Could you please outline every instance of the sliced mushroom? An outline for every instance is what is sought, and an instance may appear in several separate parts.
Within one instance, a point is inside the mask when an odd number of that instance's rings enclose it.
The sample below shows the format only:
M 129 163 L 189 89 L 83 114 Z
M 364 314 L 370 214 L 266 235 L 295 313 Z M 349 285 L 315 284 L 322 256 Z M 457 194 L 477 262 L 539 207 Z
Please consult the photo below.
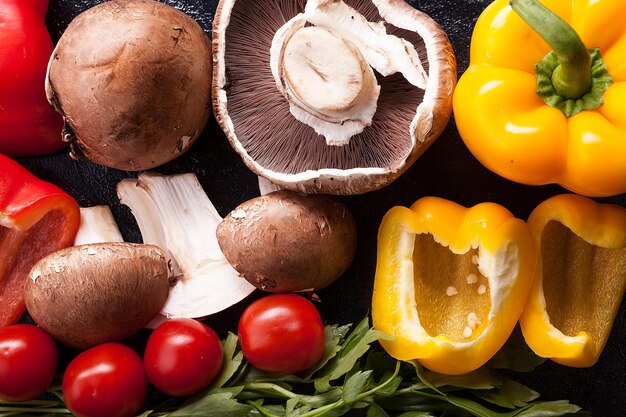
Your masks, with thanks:
M 387 76 L 400 72 L 413 85 L 422 89 L 426 88 L 427 76 L 414 45 L 408 41 L 392 34 L 387 34 L 383 21 L 375 22 L 370 22 L 356 10 L 342 1 L 324 0 L 309 0 L 306 5 L 305 16 L 307 21 L 317 26 L 328 28 L 344 39 L 350 40 L 364 56 L 368 63 L 382 75 Z
M 222 219 L 193 173 L 165 176 L 147 172 L 139 175 L 137 179 L 122 180 L 116 187 L 120 201 L 131 209 L 140 229 L 144 243 L 152 244 L 162 249 L 177 279 L 160 313 L 166 317 L 182 317 L 199 318 L 219 312 L 241 301 L 253 292 L 255 287 L 239 276 L 225 258 L 217 241 L 216 230 Z
M 221 0 L 213 23 L 214 62 L 213 104 L 216 117 L 232 145 L 250 169 L 277 185 L 288 189 L 312 193 L 355 194 L 367 192 L 387 185 L 407 170 L 444 129 L 451 114 L 451 99 L 456 80 L 456 64 L 454 54 L 446 34 L 431 18 L 400 0 L 387 1 L 377 0 L 298 0 Z

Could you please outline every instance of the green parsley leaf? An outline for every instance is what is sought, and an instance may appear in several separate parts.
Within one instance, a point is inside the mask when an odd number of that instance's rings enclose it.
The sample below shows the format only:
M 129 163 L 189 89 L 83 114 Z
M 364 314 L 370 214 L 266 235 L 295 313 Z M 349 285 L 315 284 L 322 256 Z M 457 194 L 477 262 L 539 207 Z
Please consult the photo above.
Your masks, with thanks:
M 168 414 L 168 417 L 191 417 L 195 416 L 204 417 L 221 417 L 225 416 L 234 417 L 248 417 L 252 408 L 248 405 L 239 403 L 234 397 L 233 393 L 229 392 L 215 392 L 208 394 L 197 400 L 186 405 L 172 413 Z

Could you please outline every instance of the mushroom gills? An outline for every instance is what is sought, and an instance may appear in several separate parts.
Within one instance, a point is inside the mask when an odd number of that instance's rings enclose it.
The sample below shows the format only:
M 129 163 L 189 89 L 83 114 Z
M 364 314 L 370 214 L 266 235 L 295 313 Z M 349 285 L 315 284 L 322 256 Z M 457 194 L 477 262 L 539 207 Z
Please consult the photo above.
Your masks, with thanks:
M 427 76 L 414 46 L 405 40 L 387 33 L 383 23 L 372 23 L 354 9 L 341 1 L 311 0 L 306 5 L 305 12 L 297 15 L 280 28 L 273 38 L 270 56 L 270 66 L 278 89 L 289 102 L 290 112 L 297 120 L 308 125 L 325 138 L 328 145 L 342 146 L 348 144 L 351 137 L 360 133 L 373 121 L 381 88 L 376 79 L 373 68 L 385 77 L 399 72 L 414 86 L 425 89 Z
M 297 97 L 287 95 L 288 81 L 284 75 L 283 53 L 292 32 L 311 27 L 327 29 L 335 38 L 340 38 L 351 54 L 356 48 L 366 63 L 371 52 L 362 52 L 351 39 L 344 38 L 331 28 L 311 23 L 304 17 L 306 1 L 227 0 L 220 3 L 213 24 L 213 43 L 215 50 L 215 72 L 212 97 L 217 121 L 234 149 L 253 172 L 286 189 L 299 192 L 345 195 L 366 193 L 386 186 L 403 174 L 428 148 L 443 131 L 451 114 L 452 93 L 456 82 L 456 61 L 448 37 L 432 18 L 403 1 L 371 0 L 343 0 L 351 7 L 357 10 L 372 27 L 410 43 L 418 53 L 413 68 L 426 79 L 427 88 L 421 89 L 410 83 L 400 71 L 386 77 L 370 65 L 380 89 L 372 124 L 364 128 L 362 120 L 357 122 L 359 133 L 351 137 L 345 146 L 329 146 L 325 137 L 311 125 L 318 126 L 324 121 L 319 116 L 329 119 L 328 110 L 321 112 L 297 103 Z M 348 105 L 355 93 L 351 90 L 343 96 L 339 108 Z M 291 114 L 299 111 L 312 120 L 308 123 L 302 122 Z M 327 123 L 333 134 L 343 127 L 340 123 Z M 357 97 L 350 111 L 361 101 Z M 353 13 L 348 17 L 357 19 L 358 14 Z
M 182 317 L 199 318 L 219 312 L 237 303 L 247 297 L 255 288 L 239 275 L 226 260 L 217 242 L 216 229 L 222 219 L 205 193 L 194 174 L 186 174 L 167 176 L 143 172 L 136 180 L 124 180 L 119 183 L 117 189 L 118 195 L 122 203 L 130 207 L 137 221 L 145 243 L 150 243 L 160 247 L 165 251 L 177 279 L 161 312 L 166 317 Z

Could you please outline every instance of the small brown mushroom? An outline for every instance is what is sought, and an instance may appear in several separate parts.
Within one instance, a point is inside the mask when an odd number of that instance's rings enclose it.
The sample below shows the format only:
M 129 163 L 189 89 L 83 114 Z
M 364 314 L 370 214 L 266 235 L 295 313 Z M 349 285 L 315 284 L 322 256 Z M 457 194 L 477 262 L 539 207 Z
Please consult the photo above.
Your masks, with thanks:
M 241 204 L 226 217 L 217 228 L 217 238 L 224 255 L 236 271 L 257 288 L 270 292 L 289 292 L 321 289 L 326 287 L 339 278 L 350 266 L 356 250 L 356 226 L 351 212 L 343 203 L 329 196 L 300 194 L 285 190 L 281 190 L 258 197 Z
M 371 191 L 389 184 L 409 168 L 445 128 L 451 114 L 452 93 L 456 82 L 456 64 L 453 50 L 445 33 L 431 18 L 400 0 L 385 1 L 381 0 L 276 0 L 221 0 L 213 24 L 214 66 L 212 98 L 216 118 L 234 148 L 253 172 L 287 189 L 311 193 L 356 194 Z M 377 72 L 372 79 L 372 68 Z M 324 53 L 315 52 L 322 47 Z
M 50 59 L 46 84 L 48 100 L 65 119 L 64 139 L 71 142 L 72 157 L 84 156 L 96 163 L 113 168 L 136 171 L 153 168 L 179 156 L 189 148 L 200 135 L 210 116 L 210 93 L 212 62 L 211 44 L 203 29 L 190 17 L 168 5 L 154 0 L 114 0 L 102 3 L 83 12 L 72 21 L 59 41 Z
M 126 243 L 99 243 L 72 247 L 58 251 L 42 259 L 32 268 L 25 286 L 25 300 L 28 311 L 35 322 L 61 343 L 72 348 L 84 349 L 105 342 L 121 340 L 140 330 L 158 314 L 166 300 L 169 292 L 169 268 L 163 252 L 157 246 Z

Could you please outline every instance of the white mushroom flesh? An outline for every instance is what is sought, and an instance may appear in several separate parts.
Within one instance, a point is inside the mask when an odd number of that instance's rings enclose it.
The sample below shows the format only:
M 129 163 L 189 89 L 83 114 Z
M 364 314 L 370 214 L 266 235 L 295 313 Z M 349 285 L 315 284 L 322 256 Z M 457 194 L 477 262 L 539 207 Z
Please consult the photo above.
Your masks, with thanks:
M 161 247 L 176 264 L 175 272 L 179 273 L 178 280 L 172 288 L 161 314 L 167 317 L 202 317 L 219 312 L 237 303 L 249 295 L 255 288 L 239 275 L 225 259 L 217 242 L 216 229 L 222 219 L 202 188 L 194 174 L 167 176 L 144 173 L 139 176 L 138 180 L 124 180 L 118 184 L 118 195 L 122 203 L 130 207 L 137 220 L 145 243 L 150 243 Z
M 347 42 L 326 29 L 315 27 L 306 27 L 298 30 L 287 40 L 283 54 L 283 73 L 288 88 L 300 99 L 306 104 L 313 108 L 322 111 L 340 111 L 352 107 L 363 89 L 366 66 L 363 62 L 361 54 Z
M 273 183 L 269 180 L 261 176 L 258 176 L 258 182 L 260 195 L 264 195 L 276 191 L 283 189 L 282 187 Z
M 358 50 L 347 41 L 336 36 L 326 28 L 306 27 L 303 15 L 299 14 L 278 31 L 272 43 L 271 69 L 279 89 L 289 102 L 291 114 L 299 121 L 313 127 L 317 134 L 324 136 L 327 144 L 339 146 L 347 144 L 352 136 L 362 132 L 365 127 L 371 125 L 380 92 L 373 70 L 366 63 Z
M 124 242 L 123 238 L 111 211 L 108 206 L 101 205 L 85 208 L 80 208 L 80 226 L 75 238 L 74 246 L 94 243 L 117 242 Z
M 337 36 L 350 41 L 355 45 L 370 65 L 383 76 L 388 76 L 399 72 L 413 85 L 422 89 L 426 89 L 427 76 L 415 47 L 409 42 L 404 39 L 386 33 L 386 29 L 383 21 L 375 23 L 367 21 L 365 17 L 342 1 L 330 0 L 309 0 L 305 8 L 305 18 L 309 23 L 332 30 Z
M 424 90 L 426 86 L 427 75 L 413 44 L 401 38 L 386 33 L 384 22 L 372 23 L 357 11 L 341 1 L 319 0 L 308 0 L 304 14 L 298 14 L 279 29 L 273 38 L 270 53 L 270 66 L 278 89 L 289 102 L 290 112 L 297 120 L 313 128 L 317 134 L 324 136 L 327 144 L 339 146 L 348 144 L 350 139 L 372 124 L 381 90 L 372 67 L 385 77 L 399 72 L 413 85 Z

